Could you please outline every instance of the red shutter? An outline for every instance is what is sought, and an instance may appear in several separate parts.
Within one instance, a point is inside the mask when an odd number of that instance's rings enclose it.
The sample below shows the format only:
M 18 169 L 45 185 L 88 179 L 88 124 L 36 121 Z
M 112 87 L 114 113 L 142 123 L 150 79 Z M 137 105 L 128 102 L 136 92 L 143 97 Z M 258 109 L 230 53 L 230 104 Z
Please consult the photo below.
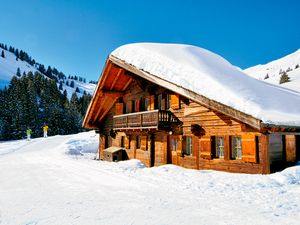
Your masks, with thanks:
M 136 106 L 135 108 L 136 110 L 134 111 L 139 112 L 140 112 L 140 100 L 136 100 L 135 102 Z

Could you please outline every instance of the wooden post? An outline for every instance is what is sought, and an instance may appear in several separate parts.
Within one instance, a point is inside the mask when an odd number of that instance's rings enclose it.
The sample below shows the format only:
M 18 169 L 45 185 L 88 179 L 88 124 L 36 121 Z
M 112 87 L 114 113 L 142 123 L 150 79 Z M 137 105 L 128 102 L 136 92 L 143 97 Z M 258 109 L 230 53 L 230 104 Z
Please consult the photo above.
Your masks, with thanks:
M 99 136 L 99 146 L 98 151 L 99 157 L 98 155 L 99 159 L 99 160 L 103 160 L 104 156 L 103 155 L 103 151 L 105 147 L 105 135 L 101 134 Z
M 262 173 L 265 174 L 269 174 L 270 172 L 270 166 L 269 149 L 269 139 L 268 135 L 262 135 L 260 136 L 259 137 L 259 147 L 260 161 L 262 165 Z

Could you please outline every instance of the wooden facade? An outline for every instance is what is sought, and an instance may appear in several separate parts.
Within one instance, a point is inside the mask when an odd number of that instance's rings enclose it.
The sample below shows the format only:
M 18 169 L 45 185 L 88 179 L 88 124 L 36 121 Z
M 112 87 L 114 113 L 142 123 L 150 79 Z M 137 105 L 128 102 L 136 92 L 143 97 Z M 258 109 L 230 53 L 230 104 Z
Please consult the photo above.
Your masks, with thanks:
M 99 158 L 103 159 L 103 150 L 112 146 L 125 148 L 129 159 L 135 158 L 140 160 L 147 166 L 157 166 L 165 164 L 173 164 L 192 169 L 212 169 L 216 170 L 234 172 L 267 174 L 292 164 L 300 158 L 300 137 L 299 128 L 266 126 L 258 119 L 216 102 L 198 94 L 178 87 L 174 84 L 164 85 L 166 81 L 162 80 L 112 57 L 109 57 L 83 123 L 84 127 L 97 129 L 100 135 Z

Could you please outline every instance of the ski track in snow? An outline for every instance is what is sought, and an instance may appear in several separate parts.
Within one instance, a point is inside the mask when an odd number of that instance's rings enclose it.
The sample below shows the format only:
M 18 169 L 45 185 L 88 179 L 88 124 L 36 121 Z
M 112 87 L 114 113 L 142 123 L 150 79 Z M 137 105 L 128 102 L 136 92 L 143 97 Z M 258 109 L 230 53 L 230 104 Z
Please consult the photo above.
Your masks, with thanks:
M 300 218 L 300 167 L 296 166 L 279 173 L 264 175 L 233 174 L 208 170 L 200 171 L 186 169 L 172 165 L 149 168 L 144 167 L 138 160 L 132 160 L 116 163 L 92 160 L 94 155 L 90 154 L 92 147 L 97 148 L 98 136 L 91 132 L 81 134 L 34 139 L 30 141 L 16 141 L 0 143 L 0 152 L 6 152 L 0 155 L 0 224 L 11 225 L 44 224 L 48 225 L 59 224 L 159 224 L 211 224 L 215 225 L 232 224 L 281 224 L 294 225 L 299 224 Z M 81 153 L 85 151 L 90 153 Z

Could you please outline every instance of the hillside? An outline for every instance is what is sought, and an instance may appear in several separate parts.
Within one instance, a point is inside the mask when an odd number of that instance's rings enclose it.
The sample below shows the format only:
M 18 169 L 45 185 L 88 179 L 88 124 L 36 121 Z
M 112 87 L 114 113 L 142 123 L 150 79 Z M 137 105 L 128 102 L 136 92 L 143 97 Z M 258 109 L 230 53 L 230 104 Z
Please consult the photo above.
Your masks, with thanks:
M 290 54 L 281 58 L 262 65 L 258 65 L 245 69 L 244 72 L 253 77 L 257 79 L 262 80 L 266 82 L 278 85 L 282 74 L 284 71 L 290 78 L 290 82 L 280 84 L 281 86 L 300 92 L 300 49 Z
M 16 48 L 10 51 L 3 48 L 3 45 L 0 46 L 0 56 L 3 50 L 4 57 L 0 57 L 0 89 L 2 89 L 9 84 L 12 77 L 17 74 L 18 67 L 20 70 L 20 76 L 24 73 L 28 73 L 30 71 L 34 73 L 39 72 L 45 76 L 51 79 L 55 79 L 59 88 L 61 85 L 60 89 L 63 94 L 64 89 L 67 91 L 69 100 L 71 97 L 72 93 L 77 92 L 78 97 L 82 97 L 83 93 L 85 92 L 92 95 L 95 89 L 96 84 L 92 83 L 86 83 L 84 78 L 79 78 L 76 76 L 71 76 L 73 79 L 68 78 L 61 72 L 54 68 L 48 67 L 46 70 L 43 65 L 34 61 L 25 53 L 29 58 L 27 61 L 21 59 L 18 51 L 16 55 Z M 30 63 L 26 62 L 30 61 Z
M 96 154 L 99 138 L 93 131 L 74 135 L 52 137 L 18 141 L 0 142 L 0 224 L 12 225 L 23 224 L 57 225 L 62 224 L 167 224 L 202 224 L 213 225 L 238 224 L 249 225 L 258 224 L 262 225 L 285 224 L 294 225 L 299 224 L 300 216 L 300 166 L 291 167 L 281 172 L 269 175 L 234 174 L 222 172 L 206 170 L 201 171 L 186 169 L 172 165 L 166 165 L 158 167 L 147 168 L 137 160 L 130 160 L 117 163 L 93 160 Z

